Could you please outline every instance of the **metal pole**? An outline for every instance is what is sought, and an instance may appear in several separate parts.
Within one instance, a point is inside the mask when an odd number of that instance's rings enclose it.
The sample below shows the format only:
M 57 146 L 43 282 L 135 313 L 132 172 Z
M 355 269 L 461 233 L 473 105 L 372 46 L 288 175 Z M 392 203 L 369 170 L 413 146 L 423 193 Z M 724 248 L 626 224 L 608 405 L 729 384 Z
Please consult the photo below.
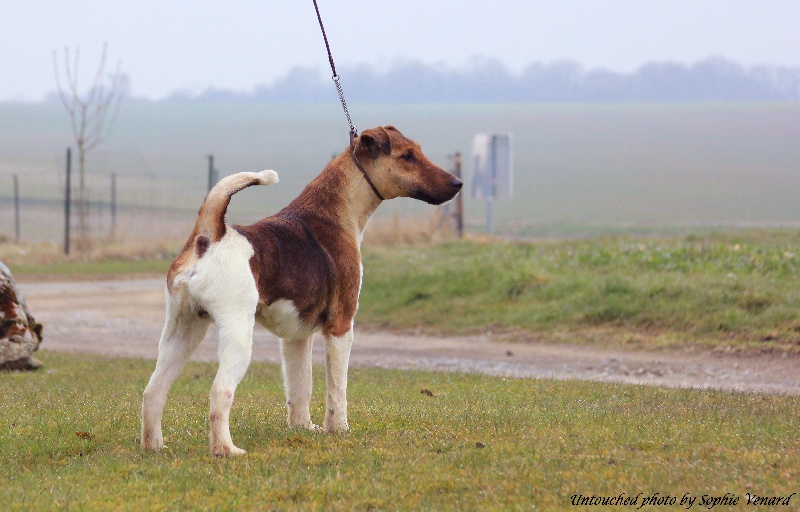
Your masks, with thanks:
M 15 173 L 13 176 L 14 202 L 15 220 L 15 239 L 18 243 L 20 239 L 20 216 L 19 183 L 18 177 Z
M 115 237 L 117 217 L 117 190 L 116 173 L 112 173 L 111 176 L 111 236 L 112 241 Z
M 490 196 L 486 198 L 486 229 L 488 234 L 493 234 L 493 207 L 494 197 Z
M 464 232 L 463 205 L 463 194 L 459 193 L 456 197 L 456 206 L 455 210 L 456 224 L 456 231 L 459 238 L 463 238 Z M 461 168 L 462 162 L 461 152 L 456 152 L 454 160 L 454 175 L 461 180 L 462 176 Z
M 71 148 L 67 148 L 66 157 L 66 175 L 65 198 L 65 219 L 64 252 L 65 255 L 69 255 L 70 251 L 70 217 L 71 195 Z
M 213 187 L 215 183 L 214 176 L 214 156 L 210 154 L 208 156 L 208 191 L 210 192 Z
M 489 148 L 488 161 L 489 186 L 486 201 L 487 206 L 486 217 L 486 229 L 488 234 L 493 234 L 493 207 L 494 199 L 496 196 L 496 160 L 494 136 L 492 136 Z

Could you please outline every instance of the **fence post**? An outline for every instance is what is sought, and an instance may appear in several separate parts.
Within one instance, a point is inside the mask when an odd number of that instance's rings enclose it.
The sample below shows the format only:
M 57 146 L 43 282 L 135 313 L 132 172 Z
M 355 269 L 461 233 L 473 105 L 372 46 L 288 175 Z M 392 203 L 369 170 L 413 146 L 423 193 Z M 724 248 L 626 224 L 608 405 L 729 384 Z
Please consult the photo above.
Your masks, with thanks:
M 117 214 L 117 192 L 116 173 L 111 173 L 111 202 L 110 206 L 111 208 L 111 228 L 110 237 L 112 240 L 115 239 L 116 230 Z
M 494 197 L 488 196 L 486 199 L 486 230 L 489 235 L 491 235 L 494 233 L 493 226 L 493 207 Z
M 463 203 L 463 192 L 457 194 L 456 199 L 456 206 L 454 214 L 456 218 L 456 230 L 458 238 L 463 238 L 464 232 Z M 461 152 L 456 152 L 454 159 L 454 174 L 458 179 L 462 179 L 462 174 L 461 170 L 462 162 Z
M 214 185 L 216 180 L 215 180 L 214 157 L 211 153 L 208 156 L 208 191 L 210 192 Z
M 71 148 L 68 147 L 66 153 L 66 175 L 65 198 L 65 221 L 64 244 L 64 254 L 69 256 L 70 250 L 70 216 L 71 194 Z
M 14 174 L 13 177 L 14 206 L 15 218 L 15 241 L 18 243 L 20 240 L 20 207 L 19 188 L 19 184 L 18 175 Z

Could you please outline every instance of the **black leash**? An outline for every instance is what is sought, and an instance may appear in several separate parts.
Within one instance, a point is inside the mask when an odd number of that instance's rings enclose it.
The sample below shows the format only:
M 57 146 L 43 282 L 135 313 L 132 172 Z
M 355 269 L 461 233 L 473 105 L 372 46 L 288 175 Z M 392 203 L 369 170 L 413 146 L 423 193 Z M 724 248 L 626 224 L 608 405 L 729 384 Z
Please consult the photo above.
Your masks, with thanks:
M 365 171 L 358 160 L 355 153 L 355 139 L 358 134 L 353 124 L 349 113 L 340 82 L 340 78 L 336 71 L 334 62 L 327 37 L 316 0 L 313 1 L 318 20 L 324 40 L 332 73 L 332 77 L 340 99 L 350 130 L 349 134 L 351 151 L 354 162 L 359 170 L 363 175 L 375 194 L 381 201 L 385 200 Z

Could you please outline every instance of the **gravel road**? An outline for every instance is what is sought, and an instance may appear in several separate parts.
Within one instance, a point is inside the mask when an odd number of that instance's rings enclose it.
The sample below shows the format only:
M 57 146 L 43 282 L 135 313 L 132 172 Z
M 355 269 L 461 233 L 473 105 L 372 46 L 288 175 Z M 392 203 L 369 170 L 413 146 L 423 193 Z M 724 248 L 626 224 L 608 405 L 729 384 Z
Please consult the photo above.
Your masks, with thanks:
M 751 392 L 800 394 L 800 357 L 782 354 L 756 354 L 742 355 L 683 350 L 627 351 L 581 346 L 516 343 L 493 339 L 489 336 L 438 337 L 365 331 L 357 329 L 350 363 L 355 366 L 475 372 L 517 378 L 583 379 L 676 387 L 735 389 Z M 77 352 L 148 358 L 156 358 L 158 341 L 164 322 L 164 279 L 141 279 L 137 280 L 19 283 L 32 314 L 45 326 L 42 350 Z M 279 346 L 277 338 L 262 328 L 256 326 L 253 360 L 279 362 Z M 216 361 L 216 331 L 210 328 L 209 333 L 194 355 L 193 360 Z M 317 363 L 324 362 L 324 345 L 319 338 L 314 346 L 314 358 Z

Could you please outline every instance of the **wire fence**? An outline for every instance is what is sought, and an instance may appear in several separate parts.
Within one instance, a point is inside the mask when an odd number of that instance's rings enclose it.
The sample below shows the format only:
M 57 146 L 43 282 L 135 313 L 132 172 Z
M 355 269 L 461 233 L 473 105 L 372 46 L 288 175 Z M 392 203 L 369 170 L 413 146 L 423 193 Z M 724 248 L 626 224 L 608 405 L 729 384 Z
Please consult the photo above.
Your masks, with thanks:
M 135 152 L 99 153 L 86 170 L 84 193 L 86 236 L 94 241 L 121 237 L 134 239 L 171 238 L 184 235 L 185 227 L 193 222 L 207 185 L 200 180 L 189 180 L 165 177 L 151 171 Z M 23 169 L 19 172 L 0 171 L 0 240 L 28 243 L 51 242 L 64 242 L 66 223 L 65 195 L 66 191 L 66 156 L 62 156 L 49 168 L 35 170 Z M 72 162 L 70 226 L 73 240 L 77 236 L 80 222 L 80 181 L 76 163 Z
M 464 220 L 469 231 L 483 233 L 486 223 L 486 203 L 471 196 L 474 170 L 469 152 L 475 133 L 514 133 L 514 197 L 494 203 L 492 217 L 497 234 L 520 237 L 582 236 L 609 233 L 671 233 L 677 230 L 726 226 L 797 226 L 800 221 L 800 148 L 796 137 L 800 108 L 797 104 L 723 104 L 625 105 L 587 107 L 542 105 L 484 106 L 442 105 L 399 106 L 359 105 L 361 128 L 390 121 L 423 145 L 426 155 L 438 165 L 450 168 L 449 155 L 461 150 L 465 157 Z M 110 139 L 90 153 L 86 171 L 89 235 L 96 239 L 183 238 L 188 234 L 208 188 L 208 155 L 213 152 L 220 177 L 236 172 L 274 168 L 280 176 L 279 185 L 243 190 L 232 201 L 226 221 L 245 224 L 272 214 L 292 200 L 323 167 L 329 157 L 347 148 L 338 105 L 295 105 L 157 104 L 127 104 Z M 0 239 L 15 240 L 14 174 L 18 180 L 20 242 L 64 242 L 65 147 L 72 142 L 61 105 L 0 105 Z M 399 217 L 431 218 L 431 206 L 412 200 L 392 200 L 378 210 L 375 220 Z M 111 175 L 117 178 L 116 230 L 111 209 Z M 73 198 L 77 201 L 78 169 L 73 164 Z M 73 208 L 72 228 L 77 228 L 77 211 Z
M 92 155 L 91 165 L 87 165 L 85 173 L 85 233 L 89 241 L 172 241 L 186 237 L 190 231 L 209 186 L 208 168 L 204 170 L 201 159 L 194 174 L 154 172 L 136 151 L 108 151 Z M 0 242 L 64 244 L 66 234 L 66 155 L 36 168 L 24 167 L 18 172 L 0 169 Z M 238 193 L 228 210 L 226 221 L 233 224 L 247 224 L 277 211 L 299 192 L 308 181 L 308 177 L 282 173 L 279 186 L 244 190 Z M 448 215 L 446 211 L 435 212 L 416 201 L 390 202 L 377 218 L 412 217 L 427 219 Z M 73 248 L 80 235 L 79 178 L 73 153 L 71 184 L 70 232 Z M 215 169 L 214 179 L 226 175 Z

